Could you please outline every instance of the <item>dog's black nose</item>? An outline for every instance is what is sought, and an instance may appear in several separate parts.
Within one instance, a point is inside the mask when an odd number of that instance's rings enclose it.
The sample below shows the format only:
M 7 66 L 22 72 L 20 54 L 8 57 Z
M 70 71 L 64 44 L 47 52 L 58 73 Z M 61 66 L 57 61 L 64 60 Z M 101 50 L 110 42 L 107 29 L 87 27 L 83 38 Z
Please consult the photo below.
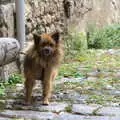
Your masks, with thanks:
M 47 47 L 46 49 L 45 47 L 44 52 L 46 55 L 50 53 L 50 51 Z
M 51 50 L 48 48 L 44 48 L 43 50 L 43 54 L 46 56 L 50 55 L 51 54 Z
M 45 50 L 44 48 L 44 52 L 47 54 L 49 54 L 50 50 L 46 48 Z

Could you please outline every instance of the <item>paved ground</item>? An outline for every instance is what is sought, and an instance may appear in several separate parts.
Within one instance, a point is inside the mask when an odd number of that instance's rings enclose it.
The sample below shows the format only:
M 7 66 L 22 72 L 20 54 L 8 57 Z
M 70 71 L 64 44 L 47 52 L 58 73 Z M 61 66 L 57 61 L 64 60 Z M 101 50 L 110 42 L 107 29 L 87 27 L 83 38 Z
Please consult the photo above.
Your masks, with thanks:
M 35 87 L 33 96 L 34 102 L 35 103 L 30 106 L 25 106 L 21 103 L 23 103 L 23 84 L 17 84 L 16 86 L 6 89 L 7 96 L 1 99 L 0 100 L 0 106 L 1 110 L 0 115 L 0 120 L 75 120 L 120 120 L 120 64 L 119 60 L 120 56 L 120 50 L 115 50 L 101 51 L 103 50 L 99 51 L 98 52 L 97 56 L 95 56 L 97 60 L 92 63 L 93 64 L 89 63 L 89 66 L 93 66 L 88 68 L 88 61 L 86 61 L 80 64 L 79 71 L 85 75 L 83 76 L 73 77 L 63 77 L 55 81 L 55 90 L 53 94 L 51 102 L 49 106 L 43 106 L 41 103 L 41 93 L 40 84 L 39 84 Z M 107 58 L 105 57 L 107 54 Z

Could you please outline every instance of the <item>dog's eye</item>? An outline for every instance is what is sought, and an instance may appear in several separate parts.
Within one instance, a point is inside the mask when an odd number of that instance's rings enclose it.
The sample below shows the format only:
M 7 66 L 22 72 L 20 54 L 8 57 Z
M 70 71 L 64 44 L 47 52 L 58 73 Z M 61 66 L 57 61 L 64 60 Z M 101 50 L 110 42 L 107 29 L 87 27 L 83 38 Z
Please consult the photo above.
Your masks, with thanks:
M 40 44 L 44 47 L 46 44 L 44 41 L 43 43 Z

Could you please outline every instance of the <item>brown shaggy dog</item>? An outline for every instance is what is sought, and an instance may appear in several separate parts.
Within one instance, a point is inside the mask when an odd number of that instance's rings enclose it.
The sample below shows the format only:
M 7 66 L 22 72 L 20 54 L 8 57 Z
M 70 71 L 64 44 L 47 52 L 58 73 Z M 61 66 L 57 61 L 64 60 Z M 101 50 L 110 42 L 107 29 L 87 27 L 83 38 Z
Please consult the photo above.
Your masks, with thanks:
M 25 102 L 26 104 L 30 104 L 31 102 L 31 96 L 33 87 L 36 79 L 40 79 L 42 81 L 43 91 L 43 104 L 48 105 L 49 103 L 49 99 L 51 96 L 53 80 L 55 77 L 57 73 L 57 69 L 63 55 L 63 48 L 61 43 L 60 36 L 59 32 L 55 32 L 50 34 L 44 33 L 40 35 L 34 34 L 34 43 L 30 46 L 26 52 L 26 54 L 24 62 L 24 67 L 25 85 Z

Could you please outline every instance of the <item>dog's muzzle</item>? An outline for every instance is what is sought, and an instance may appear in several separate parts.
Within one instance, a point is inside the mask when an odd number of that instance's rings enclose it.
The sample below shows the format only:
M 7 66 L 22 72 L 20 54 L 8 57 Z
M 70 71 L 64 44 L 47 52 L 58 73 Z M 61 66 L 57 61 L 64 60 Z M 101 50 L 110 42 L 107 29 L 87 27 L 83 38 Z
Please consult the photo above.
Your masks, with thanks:
M 48 47 L 44 48 L 43 48 L 41 52 L 42 52 L 42 55 L 46 56 L 50 56 L 52 53 L 52 48 Z

